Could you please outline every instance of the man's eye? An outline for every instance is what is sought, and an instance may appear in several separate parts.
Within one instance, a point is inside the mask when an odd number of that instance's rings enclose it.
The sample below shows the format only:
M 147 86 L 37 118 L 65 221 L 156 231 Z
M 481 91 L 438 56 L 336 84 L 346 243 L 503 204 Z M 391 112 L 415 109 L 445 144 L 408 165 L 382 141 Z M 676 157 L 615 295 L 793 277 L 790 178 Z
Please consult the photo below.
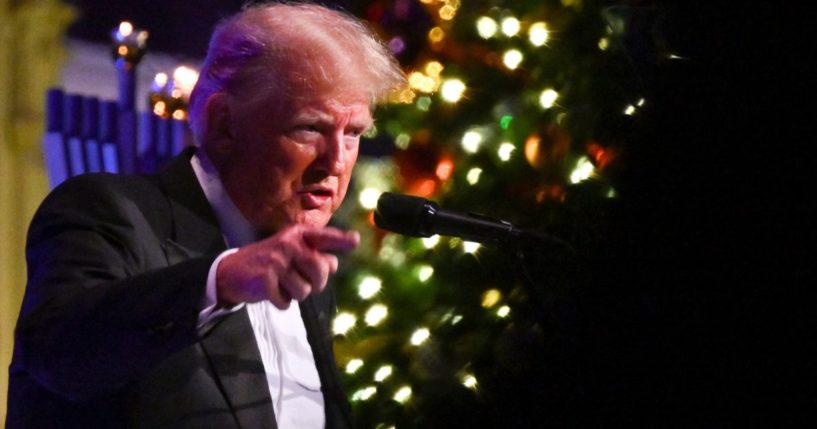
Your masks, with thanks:
M 351 128 L 346 131 L 347 136 L 354 137 L 359 137 L 363 135 L 365 131 L 365 129 L 361 128 Z

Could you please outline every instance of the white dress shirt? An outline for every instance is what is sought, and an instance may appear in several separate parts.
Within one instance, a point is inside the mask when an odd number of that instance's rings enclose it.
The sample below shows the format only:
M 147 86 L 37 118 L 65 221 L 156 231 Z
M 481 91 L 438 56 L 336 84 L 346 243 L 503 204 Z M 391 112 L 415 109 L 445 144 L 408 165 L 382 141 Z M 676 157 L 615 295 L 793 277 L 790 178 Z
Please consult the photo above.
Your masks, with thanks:
M 246 304 L 249 317 L 265 370 L 277 424 L 280 429 L 324 428 L 325 424 L 324 402 L 318 373 L 297 301 L 286 310 L 279 309 L 267 301 Z M 223 187 L 217 172 L 201 149 L 191 158 L 191 165 L 207 199 L 214 211 L 226 243 L 230 249 L 221 254 L 214 262 L 208 274 L 206 299 L 199 316 L 199 327 L 204 330 L 208 324 L 223 315 L 240 309 L 245 303 L 229 309 L 216 310 L 216 289 L 215 278 L 218 265 L 223 258 L 237 251 L 239 247 L 258 240 L 257 234 L 229 197 Z

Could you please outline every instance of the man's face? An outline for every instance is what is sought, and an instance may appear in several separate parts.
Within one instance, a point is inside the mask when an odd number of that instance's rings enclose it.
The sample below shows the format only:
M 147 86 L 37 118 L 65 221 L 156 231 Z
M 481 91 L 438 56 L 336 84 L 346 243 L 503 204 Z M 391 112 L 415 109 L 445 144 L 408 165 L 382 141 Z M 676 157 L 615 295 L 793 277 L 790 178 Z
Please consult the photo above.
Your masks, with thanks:
M 252 107 L 236 105 L 231 110 L 231 131 L 235 144 L 220 169 L 221 178 L 228 193 L 237 206 L 254 227 L 264 235 L 273 233 L 285 226 L 295 224 L 314 226 L 325 226 L 344 199 L 358 154 L 360 135 L 372 125 L 372 118 L 368 101 L 363 96 L 339 101 L 331 97 L 316 96 L 293 100 L 277 100 Z

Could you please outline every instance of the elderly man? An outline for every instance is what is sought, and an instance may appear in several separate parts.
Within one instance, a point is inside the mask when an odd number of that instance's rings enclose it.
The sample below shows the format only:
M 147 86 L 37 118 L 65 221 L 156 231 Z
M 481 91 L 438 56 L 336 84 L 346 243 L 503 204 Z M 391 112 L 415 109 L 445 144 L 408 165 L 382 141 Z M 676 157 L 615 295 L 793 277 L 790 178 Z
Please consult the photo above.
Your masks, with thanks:
M 358 242 L 357 234 L 325 226 L 344 198 L 357 156 L 360 136 L 371 124 L 373 103 L 404 81 L 394 58 L 357 20 L 320 6 L 269 4 L 248 9 L 222 23 L 213 35 L 202 73 L 191 99 L 191 125 L 199 148 L 187 150 L 157 176 L 85 175 L 67 182 L 47 197 L 32 222 L 27 247 L 29 280 L 19 321 L 10 378 L 8 427 L 197 427 L 290 428 L 349 427 L 351 420 L 333 356 L 329 327 L 335 302 L 327 278 L 338 269 L 336 253 L 352 249 Z

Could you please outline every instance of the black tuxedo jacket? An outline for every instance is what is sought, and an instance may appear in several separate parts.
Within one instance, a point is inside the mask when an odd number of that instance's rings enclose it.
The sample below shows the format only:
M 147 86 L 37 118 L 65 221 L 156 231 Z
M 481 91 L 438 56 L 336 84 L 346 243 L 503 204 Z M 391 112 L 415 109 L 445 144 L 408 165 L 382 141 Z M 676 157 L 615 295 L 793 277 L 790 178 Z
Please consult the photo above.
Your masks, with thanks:
M 95 428 L 99 427 L 192 428 L 273 428 L 275 421 L 265 373 L 246 310 L 230 313 L 205 333 L 195 330 L 210 265 L 225 245 L 215 217 L 188 162 L 194 150 L 189 148 L 157 176 L 132 176 L 96 174 L 80 176 L 63 183 L 47 197 L 33 219 L 27 241 L 28 284 L 16 330 L 16 342 L 10 373 L 7 428 Z M 299 304 L 320 377 L 326 406 L 327 427 L 351 427 L 349 409 L 334 359 L 329 325 L 335 307 L 331 287 Z

